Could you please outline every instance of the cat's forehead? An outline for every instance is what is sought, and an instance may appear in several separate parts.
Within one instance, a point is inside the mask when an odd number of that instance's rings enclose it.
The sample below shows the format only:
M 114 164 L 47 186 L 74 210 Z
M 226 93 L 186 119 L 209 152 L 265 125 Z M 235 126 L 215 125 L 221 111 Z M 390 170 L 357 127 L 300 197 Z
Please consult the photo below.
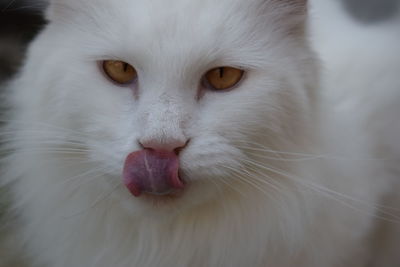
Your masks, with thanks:
M 259 0 L 203 0 L 199 1 L 185 0 L 134 0 L 108 1 L 100 0 L 104 5 L 101 4 L 96 7 L 91 4 L 87 5 L 89 13 L 91 8 L 97 11 L 91 13 L 91 16 L 97 16 L 96 20 L 102 24 L 114 27 L 119 27 L 125 29 L 127 34 L 152 36 L 153 39 L 159 37 L 164 39 L 168 37 L 173 38 L 189 38 L 194 41 L 196 36 L 206 38 L 211 35 L 220 34 L 236 34 L 249 27 L 251 23 L 255 23 L 257 7 L 261 1 Z
M 65 19 L 70 21 L 72 17 L 80 17 L 79 28 L 88 25 L 96 26 L 105 31 L 113 29 L 112 33 L 118 33 L 116 28 L 127 35 L 131 34 L 138 35 L 151 35 L 153 39 L 159 36 L 165 38 L 166 36 L 182 38 L 186 35 L 192 38 L 197 36 L 206 38 L 210 35 L 236 35 L 242 32 L 253 30 L 259 24 L 270 22 L 272 24 L 276 14 L 282 13 L 282 3 L 288 1 L 266 0 L 203 0 L 199 1 L 187 0 L 121 0 L 117 1 L 99 0 L 70 0 L 53 0 L 57 9 L 70 9 L 72 14 Z M 63 17 L 63 13 L 69 13 L 61 10 L 53 20 Z
M 102 7 L 111 12 L 116 12 L 122 16 L 131 18 L 140 23 L 147 22 L 146 26 L 157 25 L 159 21 L 166 21 L 185 22 L 195 24 L 198 22 L 205 23 L 221 23 L 226 19 L 233 16 L 244 16 L 248 15 L 262 5 L 272 1 L 264 0 L 204 0 L 199 1 L 187 0 L 126 0 L 114 1 L 96 0 L 85 3 L 85 6 L 89 8 Z M 76 2 L 79 5 L 80 0 Z
M 294 3 L 301 0 L 203 0 L 199 1 L 189 0 L 121 0 L 117 1 L 101 0 L 86 1 L 82 0 L 55 0 L 59 5 L 53 4 L 54 10 L 58 9 L 58 16 L 54 16 L 54 22 L 61 17 L 85 34 L 80 35 L 105 50 L 104 54 L 111 55 L 118 51 L 117 57 L 124 59 L 132 55 L 132 61 L 139 63 L 140 58 L 147 62 L 152 58 L 157 62 L 161 56 L 166 59 L 170 57 L 167 61 L 179 63 L 176 58 L 197 60 L 192 57 L 197 55 L 199 60 L 205 56 L 212 58 L 217 55 L 225 54 L 225 58 L 239 56 L 241 51 L 262 53 L 258 47 L 266 47 L 265 44 L 279 39 L 272 36 L 281 30 L 287 28 L 286 21 L 290 21 L 291 17 L 287 16 L 283 23 L 277 21 L 295 6 L 286 3 Z M 247 60 L 251 60 L 250 54 L 246 54 Z M 230 63 L 234 64 L 236 60 L 232 58 Z M 253 60 L 258 60 L 256 55 Z M 69 22 L 74 19 L 74 23 Z
M 194 42 L 198 41 L 205 44 L 204 38 L 214 38 L 219 35 L 223 35 L 227 38 L 229 34 L 237 34 L 245 28 L 245 21 L 246 16 L 250 16 L 250 12 L 240 8 L 244 6 L 250 7 L 250 0 L 247 4 L 243 4 L 243 1 L 233 0 L 224 0 L 220 1 L 210 0 L 195 1 L 179 0 L 166 1 L 160 0 L 152 0 L 148 1 L 127 1 L 127 6 L 123 7 L 115 4 L 110 5 L 119 14 L 119 18 L 127 31 L 127 34 L 133 35 L 144 41 L 149 37 L 154 41 L 160 39 L 167 41 L 179 40 L 182 44 L 186 41 Z

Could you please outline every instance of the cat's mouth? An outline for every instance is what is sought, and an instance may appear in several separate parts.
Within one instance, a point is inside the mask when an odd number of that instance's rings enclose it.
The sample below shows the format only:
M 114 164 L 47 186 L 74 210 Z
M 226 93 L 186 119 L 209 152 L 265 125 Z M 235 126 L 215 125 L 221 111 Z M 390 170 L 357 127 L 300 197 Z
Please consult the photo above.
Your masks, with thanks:
M 144 149 L 132 153 L 128 155 L 125 161 L 123 172 L 123 181 L 128 190 L 136 197 L 143 196 L 154 198 L 162 196 L 166 199 L 169 198 L 175 198 L 181 195 L 185 185 L 185 183 L 179 175 L 179 158 L 177 154 L 172 152 L 148 149 Z

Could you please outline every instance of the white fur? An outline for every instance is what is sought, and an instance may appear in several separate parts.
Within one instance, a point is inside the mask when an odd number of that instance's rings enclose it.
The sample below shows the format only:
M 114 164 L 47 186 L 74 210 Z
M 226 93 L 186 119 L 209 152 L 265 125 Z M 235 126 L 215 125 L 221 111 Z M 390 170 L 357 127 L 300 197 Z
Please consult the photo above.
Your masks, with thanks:
M 250 0 L 161 1 L 53 0 L 47 12 L 50 23 L 30 47 L 26 63 L 20 75 L 10 86 L 11 120 L 6 129 L 11 133 L 10 147 L 16 151 L 7 160 L 6 177 L 15 182 L 14 198 L 20 221 L 17 232 L 32 266 L 243 266 L 303 267 L 364 266 L 374 252 L 371 240 L 379 223 L 386 220 L 398 221 L 393 210 L 381 206 L 392 185 L 391 175 L 385 170 L 390 160 L 382 160 L 382 148 L 391 144 L 382 142 L 376 138 L 382 128 L 372 120 L 382 106 L 387 99 L 398 99 L 399 84 L 396 75 L 389 74 L 379 91 L 362 91 L 369 82 L 355 83 L 375 74 L 377 70 L 355 70 L 360 76 L 337 80 L 337 68 L 344 51 L 326 44 L 327 39 L 315 29 L 315 43 L 323 59 L 323 90 L 319 85 L 319 65 L 301 29 L 305 18 L 300 1 Z M 125 156 L 139 148 L 137 140 L 157 140 L 160 144 L 189 139 L 190 143 L 180 154 L 182 174 L 189 185 L 182 198 L 166 203 L 154 203 L 147 199 L 133 197 L 121 183 L 121 173 Z M 199 82 L 204 72 L 218 66 L 236 66 L 246 70 L 245 78 L 236 88 L 227 92 L 206 91 L 198 98 Z M 137 88 L 120 87 L 110 82 L 101 71 L 97 61 L 120 58 L 137 68 L 139 80 Z M 370 54 L 369 42 L 351 62 L 363 61 L 363 67 L 372 66 L 371 59 L 394 72 L 400 68 L 398 58 L 386 66 L 386 50 L 382 58 Z M 316 14 L 329 4 L 315 1 Z M 359 102 L 374 94 L 366 108 Z M 392 130 L 381 134 L 396 136 Z M 379 115 L 383 124 L 387 116 Z

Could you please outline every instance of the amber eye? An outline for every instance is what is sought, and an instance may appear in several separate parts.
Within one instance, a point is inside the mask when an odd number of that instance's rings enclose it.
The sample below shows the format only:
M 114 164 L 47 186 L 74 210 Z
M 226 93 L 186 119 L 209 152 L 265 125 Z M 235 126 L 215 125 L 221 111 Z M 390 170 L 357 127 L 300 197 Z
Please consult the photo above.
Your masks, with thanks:
M 219 67 L 211 70 L 206 73 L 205 78 L 209 86 L 210 86 L 215 90 L 221 90 L 228 89 L 236 85 L 241 79 L 243 75 L 244 71 L 236 68 L 230 67 Z
M 136 79 L 137 75 L 136 71 L 132 66 L 127 63 L 122 61 L 112 60 L 105 60 L 103 63 L 103 68 L 106 74 L 114 81 L 120 84 L 128 84 L 132 82 Z

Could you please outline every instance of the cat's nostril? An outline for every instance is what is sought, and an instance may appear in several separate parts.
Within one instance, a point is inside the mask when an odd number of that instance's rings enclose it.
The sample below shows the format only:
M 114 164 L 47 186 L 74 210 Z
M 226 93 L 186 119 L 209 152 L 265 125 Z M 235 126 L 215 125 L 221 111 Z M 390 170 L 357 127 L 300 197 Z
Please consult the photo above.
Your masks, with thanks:
M 162 141 L 152 139 L 148 140 L 144 139 L 146 140 L 139 140 L 138 142 L 142 148 L 146 149 L 150 149 L 160 151 L 164 151 L 173 152 L 178 155 L 188 144 L 190 140 L 191 139 L 180 140 L 182 139 L 173 139 Z

